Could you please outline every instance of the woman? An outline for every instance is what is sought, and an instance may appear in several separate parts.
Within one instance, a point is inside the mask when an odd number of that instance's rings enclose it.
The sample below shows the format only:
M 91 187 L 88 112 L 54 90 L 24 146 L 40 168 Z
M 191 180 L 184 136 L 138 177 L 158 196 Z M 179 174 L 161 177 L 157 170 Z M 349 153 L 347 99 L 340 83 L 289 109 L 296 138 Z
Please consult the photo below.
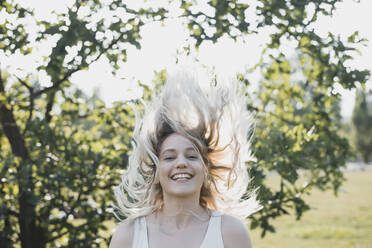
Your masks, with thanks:
M 250 159 L 249 140 L 248 134 L 251 133 L 252 119 L 246 109 L 243 95 L 234 82 L 227 85 L 200 85 L 194 77 L 183 71 L 169 78 L 163 90 L 146 109 L 142 119 L 136 114 L 136 124 L 133 136 L 134 148 L 129 160 L 128 168 L 119 187 L 114 191 L 118 202 L 117 210 L 119 215 L 125 218 L 115 231 L 109 248 L 149 248 L 168 247 L 207 248 L 252 247 L 247 228 L 240 219 L 244 220 L 251 214 L 260 209 L 254 193 L 246 191 L 249 180 L 245 162 Z

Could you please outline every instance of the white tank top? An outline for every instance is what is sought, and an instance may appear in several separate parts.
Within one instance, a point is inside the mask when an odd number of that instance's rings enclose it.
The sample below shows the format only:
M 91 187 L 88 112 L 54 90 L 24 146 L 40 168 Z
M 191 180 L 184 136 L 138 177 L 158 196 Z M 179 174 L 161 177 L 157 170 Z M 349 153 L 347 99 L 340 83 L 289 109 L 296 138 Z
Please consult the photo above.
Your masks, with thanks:
M 221 230 L 221 212 L 212 212 L 210 220 L 208 226 L 206 234 L 200 248 L 224 248 Z M 133 243 L 132 248 L 149 248 L 148 242 L 147 227 L 145 216 L 135 219 L 134 226 L 134 232 Z

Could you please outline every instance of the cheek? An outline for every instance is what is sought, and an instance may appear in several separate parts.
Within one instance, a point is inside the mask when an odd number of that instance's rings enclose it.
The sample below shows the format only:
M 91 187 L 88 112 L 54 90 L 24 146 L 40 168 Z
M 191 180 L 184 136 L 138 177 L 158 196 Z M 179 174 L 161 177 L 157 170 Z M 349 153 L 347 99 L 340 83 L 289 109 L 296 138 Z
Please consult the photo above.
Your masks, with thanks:
M 198 165 L 194 167 L 199 179 L 198 181 L 200 181 L 204 182 L 204 181 L 206 177 L 206 173 L 207 171 L 203 164 L 198 164 Z
M 160 181 L 158 180 L 163 180 L 168 179 L 169 170 L 168 166 L 163 164 L 159 164 L 158 172 L 156 176 L 157 176 L 157 180 Z

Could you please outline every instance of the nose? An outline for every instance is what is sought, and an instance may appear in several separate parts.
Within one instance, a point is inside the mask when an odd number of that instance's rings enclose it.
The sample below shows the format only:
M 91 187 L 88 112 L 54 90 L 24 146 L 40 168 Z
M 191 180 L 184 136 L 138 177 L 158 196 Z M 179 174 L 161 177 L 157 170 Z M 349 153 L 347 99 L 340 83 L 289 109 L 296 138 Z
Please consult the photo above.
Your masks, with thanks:
M 185 168 L 187 166 L 187 162 L 184 156 L 179 156 L 178 160 L 177 161 L 176 168 L 179 169 Z

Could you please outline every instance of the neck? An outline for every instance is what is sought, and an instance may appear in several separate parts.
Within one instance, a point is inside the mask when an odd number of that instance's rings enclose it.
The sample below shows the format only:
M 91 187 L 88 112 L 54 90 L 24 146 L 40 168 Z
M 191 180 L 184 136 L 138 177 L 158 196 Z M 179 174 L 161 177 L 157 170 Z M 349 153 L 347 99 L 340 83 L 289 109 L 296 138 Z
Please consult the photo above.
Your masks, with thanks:
M 162 208 L 162 212 L 166 215 L 185 215 L 185 213 L 194 212 L 194 213 L 198 213 L 205 212 L 204 208 L 200 206 L 199 201 L 199 199 L 195 197 L 190 198 L 188 197 L 181 197 L 183 198 L 173 197 L 168 195 L 164 195 L 164 204 Z
M 167 229 L 169 230 L 176 229 L 181 230 L 187 228 L 190 224 L 199 222 L 197 223 L 208 221 L 210 216 L 208 210 L 199 205 L 199 199 L 177 198 L 170 197 L 168 196 L 164 196 L 164 204 L 162 208 L 156 213 L 156 218 L 159 224 L 168 226 Z

